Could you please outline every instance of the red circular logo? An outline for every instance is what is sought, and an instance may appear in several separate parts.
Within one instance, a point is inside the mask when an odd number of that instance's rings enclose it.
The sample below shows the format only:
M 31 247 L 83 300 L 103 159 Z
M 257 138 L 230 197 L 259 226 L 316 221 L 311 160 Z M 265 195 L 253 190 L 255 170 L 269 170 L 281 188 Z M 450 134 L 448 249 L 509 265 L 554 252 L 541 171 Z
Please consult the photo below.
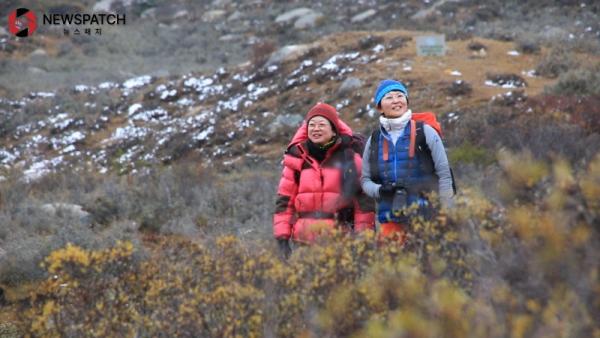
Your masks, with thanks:
M 8 20 L 9 29 L 10 33 L 18 37 L 26 37 L 30 36 L 34 33 L 37 28 L 37 18 L 34 12 L 28 9 L 24 8 L 18 8 L 10 13 Z

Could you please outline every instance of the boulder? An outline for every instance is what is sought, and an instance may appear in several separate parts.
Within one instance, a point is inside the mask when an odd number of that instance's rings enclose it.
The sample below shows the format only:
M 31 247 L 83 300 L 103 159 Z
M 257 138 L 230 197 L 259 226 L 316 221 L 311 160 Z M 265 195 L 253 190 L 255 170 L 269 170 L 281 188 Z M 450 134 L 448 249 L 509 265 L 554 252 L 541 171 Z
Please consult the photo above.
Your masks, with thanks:
M 270 65 L 283 62 L 289 60 L 302 56 L 310 50 L 310 45 L 288 45 L 272 53 L 268 60 L 266 64 Z
M 347 93 L 352 92 L 362 87 L 363 86 L 363 82 L 359 79 L 355 77 L 348 77 L 341 85 L 339 89 L 338 90 L 338 95 L 342 95 Z
M 307 14 L 297 19 L 294 24 L 294 28 L 299 29 L 304 29 L 313 28 L 320 24 L 322 21 L 323 23 L 324 16 L 323 14 L 315 12 Z
M 212 11 L 205 12 L 202 16 L 202 20 L 206 22 L 213 22 L 219 20 L 224 17 L 227 13 L 225 10 L 210 10 Z
M 29 73 L 37 75 L 44 74 L 45 74 L 48 72 L 38 67 L 28 67 L 27 70 Z
M 366 20 L 370 18 L 376 14 L 378 12 L 377 11 L 373 9 L 370 9 L 362 13 L 356 15 L 351 18 L 351 22 L 354 23 L 358 23 Z
M 236 10 L 236 11 L 231 14 L 227 19 L 228 22 L 232 21 L 236 21 L 241 19 L 243 16 L 243 14 L 241 12 Z
M 283 127 L 294 128 L 299 127 L 304 119 L 303 115 L 295 114 L 285 114 L 281 115 L 278 115 L 274 121 L 269 127 L 272 134 L 277 131 Z
M 84 223 L 88 223 L 91 219 L 91 214 L 84 210 L 82 206 L 76 204 L 62 203 L 48 203 L 40 206 L 40 210 L 46 213 L 51 217 L 55 217 L 59 214 L 68 215 L 77 218 Z
M 4 27 L 0 26 L 0 36 L 4 36 L 8 35 L 8 32 Z
M 284 24 L 289 23 L 307 15 L 316 13 L 316 12 L 309 8 L 297 8 L 280 15 L 276 17 L 275 22 L 280 24 Z

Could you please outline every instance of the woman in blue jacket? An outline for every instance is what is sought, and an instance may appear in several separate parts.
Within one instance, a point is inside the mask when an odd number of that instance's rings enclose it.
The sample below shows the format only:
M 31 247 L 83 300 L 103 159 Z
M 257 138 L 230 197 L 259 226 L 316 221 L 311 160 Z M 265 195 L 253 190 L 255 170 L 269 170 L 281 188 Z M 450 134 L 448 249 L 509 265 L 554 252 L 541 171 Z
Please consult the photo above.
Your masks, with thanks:
M 361 185 L 366 194 L 377 200 L 377 217 L 380 224 L 381 235 L 385 237 L 392 236 L 404 242 L 406 235 L 406 225 L 411 219 L 405 211 L 407 207 L 416 203 L 420 214 L 425 215 L 431 210 L 427 195 L 433 191 L 437 192 L 443 205 L 450 205 L 454 193 L 451 173 L 443 143 L 437 131 L 427 123 L 413 120 L 413 114 L 409 107 L 409 97 L 407 88 L 403 83 L 395 80 L 383 80 L 375 90 L 374 103 L 381 115 L 379 119 L 380 125 L 367 141 L 363 155 Z

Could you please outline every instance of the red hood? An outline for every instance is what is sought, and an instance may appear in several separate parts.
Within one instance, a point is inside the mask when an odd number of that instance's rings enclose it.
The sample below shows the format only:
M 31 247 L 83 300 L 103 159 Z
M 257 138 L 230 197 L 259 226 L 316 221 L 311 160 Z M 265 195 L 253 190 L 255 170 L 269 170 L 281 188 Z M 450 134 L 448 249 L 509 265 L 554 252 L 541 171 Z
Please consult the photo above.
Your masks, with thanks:
M 308 137 L 306 121 L 304 121 L 295 134 L 288 146 L 289 147 L 296 144 L 300 143 L 308 139 Z M 352 129 L 344 122 L 340 118 L 337 121 L 337 126 L 339 129 L 339 133 L 351 136 L 353 135 Z

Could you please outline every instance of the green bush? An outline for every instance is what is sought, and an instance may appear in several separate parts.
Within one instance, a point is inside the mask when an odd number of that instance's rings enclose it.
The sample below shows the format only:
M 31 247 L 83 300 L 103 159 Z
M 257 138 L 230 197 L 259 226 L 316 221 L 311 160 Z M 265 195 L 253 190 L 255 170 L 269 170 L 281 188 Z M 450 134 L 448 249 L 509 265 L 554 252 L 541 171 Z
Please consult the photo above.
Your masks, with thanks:
M 568 95 L 585 96 L 600 95 L 600 65 L 596 65 L 595 67 L 589 68 L 581 68 L 570 70 L 560 75 L 557 83 L 547 90 L 551 93 L 561 95 Z
M 462 145 L 448 149 L 448 156 L 451 163 L 467 163 L 483 165 L 487 165 L 492 164 L 495 160 L 493 154 L 490 154 L 490 151 L 484 148 L 476 146 L 470 143 L 463 143 Z

